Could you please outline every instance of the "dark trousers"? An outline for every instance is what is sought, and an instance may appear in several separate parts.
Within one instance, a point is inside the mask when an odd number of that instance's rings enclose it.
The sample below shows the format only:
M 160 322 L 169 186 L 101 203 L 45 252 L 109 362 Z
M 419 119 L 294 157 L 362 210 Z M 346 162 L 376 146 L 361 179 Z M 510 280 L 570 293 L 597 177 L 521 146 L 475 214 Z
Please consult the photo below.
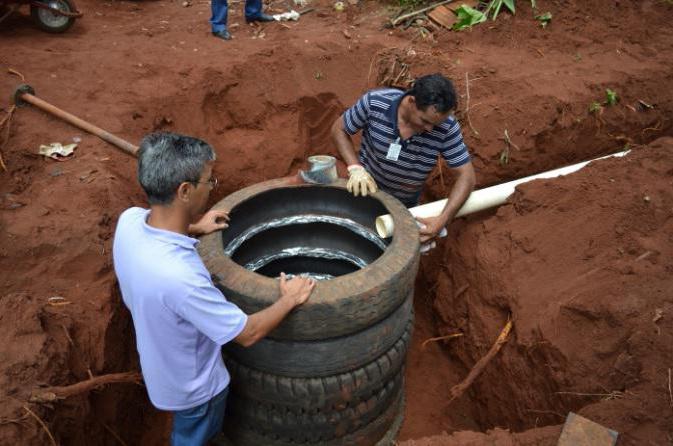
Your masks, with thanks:
M 211 0 L 211 6 L 212 16 L 210 20 L 212 32 L 219 32 L 224 30 L 227 28 L 228 6 L 228 0 Z M 262 0 L 246 0 L 245 5 L 245 18 L 249 20 L 259 17 L 262 12 Z

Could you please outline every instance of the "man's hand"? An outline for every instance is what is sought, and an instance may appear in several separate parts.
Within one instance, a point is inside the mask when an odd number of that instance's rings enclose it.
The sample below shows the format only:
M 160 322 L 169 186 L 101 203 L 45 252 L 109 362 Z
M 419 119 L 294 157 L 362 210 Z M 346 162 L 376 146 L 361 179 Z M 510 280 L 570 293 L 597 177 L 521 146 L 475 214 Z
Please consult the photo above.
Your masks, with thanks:
M 284 273 L 281 273 L 280 278 L 280 289 L 281 299 L 289 299 L 296 306 L 300 305 L 307 301 L 307 300 L 315 286 L 315 280 L 310 278 L 300 277 L 296 276 L 288 281 Z
M 189 234 L 199 236 L 209 234 L 218 230 L 222 230 L 228 227 L 229 216 L 227 211 L 219 210 L 210 210 L 204 214 L 202 218 L 196 223 L 190 225 L 188 229 Z
M 367 172 L 363 166 L 357 165 L 348 166 L 349 178 L 347 185 L 347 190 L 357 197 L 360 193 L 363 197 L 368 195 L 368 193 L 375 193 L 378 189 L 375 181 L 371 175 Z
M 444 227 L 446 224 L 446 222 L 442 216 L 434 217 L 426 218 L 416 217 L 416 219 L 420 224 L 420 242 L 424 243 L 436 237 Z

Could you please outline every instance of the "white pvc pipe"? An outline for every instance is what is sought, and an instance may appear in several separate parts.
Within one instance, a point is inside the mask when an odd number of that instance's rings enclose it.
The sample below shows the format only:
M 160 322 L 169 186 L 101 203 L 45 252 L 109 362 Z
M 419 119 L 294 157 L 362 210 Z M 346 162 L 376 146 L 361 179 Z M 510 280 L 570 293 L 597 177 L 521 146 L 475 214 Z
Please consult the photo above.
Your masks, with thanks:
M 464 204 L 454 217 L 459 217 L 501 205 L 515 192 L 516 186 L 536 179 L 553 178 L 569 174 L 577 171 L 594 161 L 611 157 L 622 157 L 629 153 L 629 150 L 549 171 L 472 192 Z M 415 217 L 427 218 L 438 216 L 444 208 L 448 199 L 441 200 L 410 208 L 409 212 Z M 375 223 L 378 234 L 384 238 L 392 236 L 394 229 L 394 224 L 391 214 L 378 216 Z

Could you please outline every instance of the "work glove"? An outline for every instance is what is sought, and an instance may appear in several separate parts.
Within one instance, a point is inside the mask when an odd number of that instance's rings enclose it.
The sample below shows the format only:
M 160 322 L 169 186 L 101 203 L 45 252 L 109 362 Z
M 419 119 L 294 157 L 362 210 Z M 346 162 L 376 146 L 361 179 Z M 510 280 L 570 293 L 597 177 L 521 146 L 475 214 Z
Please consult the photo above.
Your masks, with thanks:
M 349 174 L 349 178 L 346 189 L 356 197 L 360 194 L 363 196 L 367 196 L 368 194 L 375 193 L 378 189 L 375 181 L 371 175 L 360 165 L 352 165 L 348 167 Z

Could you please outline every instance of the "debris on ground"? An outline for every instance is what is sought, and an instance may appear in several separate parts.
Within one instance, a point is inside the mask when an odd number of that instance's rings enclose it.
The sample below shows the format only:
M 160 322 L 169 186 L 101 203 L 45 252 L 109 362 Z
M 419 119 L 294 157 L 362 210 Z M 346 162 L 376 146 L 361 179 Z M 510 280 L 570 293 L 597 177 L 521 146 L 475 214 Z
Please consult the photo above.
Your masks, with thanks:
M 47 145 L 40 145 L 39 150 L 39 154 L 53 159 L 59 161 L 65 161 L 65 159 L 72 155 L 74 151 L 78 144 L 74 143 L 64 145 L 58 142 L 54 142 Z
M 568 415 L 557 446 L 613 446 L 617 443 L 618 433 L 575 413 L 571 412 Z
M 273 15 L 273 18 L 277 21 L 298 21 L 300 17 L 300 13 L 294 10 L 291 10 L 291 11 L 279 14 L 277 14 Z

